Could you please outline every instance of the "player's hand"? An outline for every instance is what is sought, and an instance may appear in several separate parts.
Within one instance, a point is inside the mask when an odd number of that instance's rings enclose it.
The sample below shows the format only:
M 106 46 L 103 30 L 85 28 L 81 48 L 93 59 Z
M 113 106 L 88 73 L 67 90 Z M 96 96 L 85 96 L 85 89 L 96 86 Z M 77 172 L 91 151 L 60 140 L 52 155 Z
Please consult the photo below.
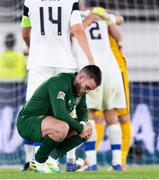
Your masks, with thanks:
M 30 55 L 29 54 L 29 48 L 26 43 L 25 43 L 23 47 L 23 54 L 26 56 Z
M 93 130 L 91 125 L 88 121 L 88 124 L 82 124 L 83 126 L 83 130 L 80 135 L 81 138 L 88 139 L 92 134 L 92 132 Z

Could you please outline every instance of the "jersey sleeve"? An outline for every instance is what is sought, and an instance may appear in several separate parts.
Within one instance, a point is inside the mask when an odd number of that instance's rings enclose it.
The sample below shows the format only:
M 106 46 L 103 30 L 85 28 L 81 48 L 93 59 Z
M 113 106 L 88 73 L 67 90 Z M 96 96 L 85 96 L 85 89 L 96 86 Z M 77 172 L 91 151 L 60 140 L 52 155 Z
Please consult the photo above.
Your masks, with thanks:
M 53 82 L 54 83 L 50 83 L 49 88 L 49 95 L 51 102 L 52 110 L 55 117 L 56 118 L 60 120 L 65 121 L 70 127 L 71 128 L 76 131 L 76 132 L 80 134 L 83 129 L 83 125 L 82 125 L 77 121 L 74 120 L 69 114 L 69 113 L 66 108 L 66 101 L 65 97 L 68 91 L 69 91 L 69 87 L 67 86 L 66 82 L 60 82 L 58 81 L 57 83 Z
M 25 1 L 23 9 L 23 14 L 21 24 L 22 27 L 31 27 L 31 25 L 29 15 L 29 2 L 30 1 L 26 0 Z
M 83 96 L 82 97 L 79 104 L 77 105 L 76 110 L 77 118 L 79 122 L 82 121 L 83 121 L 87 122 L 88 120 L 88 113 L 86 101 L 86 96 L 85 95 Z
M 73 25 L 81 23 L 82 25 L 82 21 L 79 8 L 79 2 L 76 0 L 73 2 L 72 8 L 70 22 L 70 26 L 74 26 Z

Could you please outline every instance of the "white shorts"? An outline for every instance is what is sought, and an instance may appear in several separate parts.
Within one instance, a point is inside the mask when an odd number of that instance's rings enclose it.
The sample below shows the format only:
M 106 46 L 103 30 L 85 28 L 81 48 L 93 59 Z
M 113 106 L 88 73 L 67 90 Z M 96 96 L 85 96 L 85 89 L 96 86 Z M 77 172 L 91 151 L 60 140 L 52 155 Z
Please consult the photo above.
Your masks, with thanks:
M 102 82 L 101 86 L 96 89 L 95 90 L 90 92 L 87 96 L 87 103 L 88 109 L 95 109 L 103 111 L 104 110 L 109 110 L 114 108 L 118 109 L 119 108 L 125 108 L 126 106 L 126 101 L 124 87 L 122 77 L 122 75 L 118 66 L 119 65 L 112 66 L 107 63 L 108 64 L 102 65 L 101 64 L 97 65 L 101 68 L 102 74 Z
M 60 68 L 48 67 L 33 67 L 28 70 L 28 81 L 27 85 L 26 100 L 27 101 L 31 98 L 34 92 L 43 82 L 51 77 L 56 75 L 56 74 L 64 72 L 68 72 L 68 73 L 77 71 L 77 69 Z

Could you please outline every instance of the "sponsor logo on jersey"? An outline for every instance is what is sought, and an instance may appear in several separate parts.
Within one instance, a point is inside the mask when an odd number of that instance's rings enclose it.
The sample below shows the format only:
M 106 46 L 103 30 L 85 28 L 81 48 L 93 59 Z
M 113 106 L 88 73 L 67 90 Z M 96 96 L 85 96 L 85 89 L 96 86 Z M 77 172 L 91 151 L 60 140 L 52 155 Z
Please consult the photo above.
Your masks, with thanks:
M 71 104 L 71 98 L 68 102 L 68 104 Z

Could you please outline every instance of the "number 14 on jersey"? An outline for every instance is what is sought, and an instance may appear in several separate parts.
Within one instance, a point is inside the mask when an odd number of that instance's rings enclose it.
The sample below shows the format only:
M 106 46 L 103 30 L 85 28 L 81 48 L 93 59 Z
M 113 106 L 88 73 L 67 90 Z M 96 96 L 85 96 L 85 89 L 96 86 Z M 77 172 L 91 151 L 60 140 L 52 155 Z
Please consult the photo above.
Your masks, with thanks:
M 62 14 L 62 8 L 60 7 L 58 7 L 57 14 L 57 19 L 55 20 L 52 15 L 53 15 L 53 9 L 52 7 L 48 7 L 48 12 L 46 13 L 48 14 L 44 13 L 44 8 L 42 7 L 39 8 L 40 18 L 40 25 L 41 35 L 45 35 L 45 28 L 44 15 L 46 15 L 48 16 L 48 21 L 50 21 L 53 25 L 57 25 L 57 33 L 60 37 L 62 34 L 62 29 L 61 25 L 62 19 L 61 20 Z

